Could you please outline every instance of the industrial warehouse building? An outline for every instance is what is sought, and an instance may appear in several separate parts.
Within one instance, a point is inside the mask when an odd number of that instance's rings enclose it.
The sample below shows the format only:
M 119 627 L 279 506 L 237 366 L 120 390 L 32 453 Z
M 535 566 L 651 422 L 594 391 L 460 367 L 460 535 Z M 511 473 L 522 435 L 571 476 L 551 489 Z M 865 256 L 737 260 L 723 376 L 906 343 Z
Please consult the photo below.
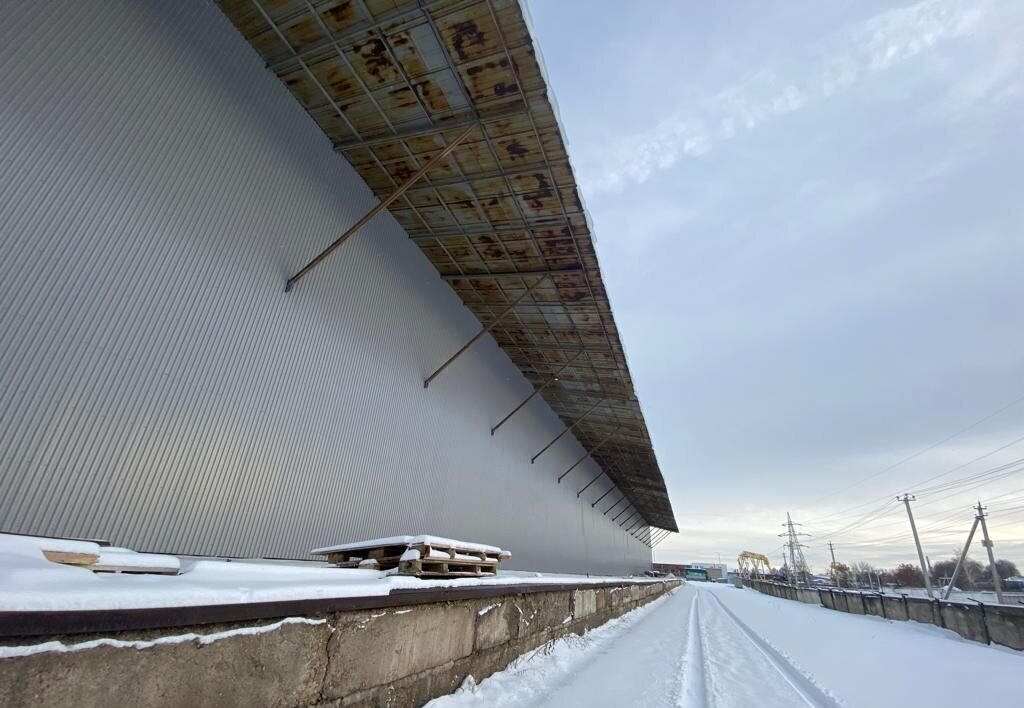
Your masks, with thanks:
M 620 574 L 650 568 L 649 530 L 677 528 L 599 271 L 591 235 L 525 13 L 517 0 L 158 1 L 62 2 L 11 4 L 0 28 L 0 155 L 0 531 L 111 540 L 140 550 L 202 555 L 304 558 L 316 546 L 401 533 L 429 533 L 496 544 L 513 551 L 511 568 Z M 305 266 L 380 202 L 402 188 L 432 163 L 389 207 L 306 272 Z

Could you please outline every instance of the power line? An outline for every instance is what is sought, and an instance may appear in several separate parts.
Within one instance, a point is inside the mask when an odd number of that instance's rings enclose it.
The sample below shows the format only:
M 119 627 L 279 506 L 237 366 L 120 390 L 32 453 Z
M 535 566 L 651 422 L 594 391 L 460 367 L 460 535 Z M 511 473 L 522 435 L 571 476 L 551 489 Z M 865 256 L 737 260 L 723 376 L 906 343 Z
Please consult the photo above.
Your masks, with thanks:
M 932 450 L 937 448 L 982 424 L 1024 401 L 1024 395 L 1012 402 L 944 439 L 925 448 L 879 471 L 858 480 L 852 484 L 842 488 L 816 500 L 811 504 L 815 504 L 820 500 L 850 489 L 867 480 L 875 478 L 900 466 Z
M 960 470 L 1005 449 L 1024 441 L 1024 435 L 1010 442 L 994 449 L 967 462 L 956 466 L 939 474 L 924 480 L 921 483 L 929 482 Z M 857 509 L 877 503 L 878 498 L 876 498 L 854 506 L 840 512 L 836 512 L 817 519 L 816 522 L 836 516 L 841 516 Z M 1024 461 L 1022 457 L 1017 463 Z

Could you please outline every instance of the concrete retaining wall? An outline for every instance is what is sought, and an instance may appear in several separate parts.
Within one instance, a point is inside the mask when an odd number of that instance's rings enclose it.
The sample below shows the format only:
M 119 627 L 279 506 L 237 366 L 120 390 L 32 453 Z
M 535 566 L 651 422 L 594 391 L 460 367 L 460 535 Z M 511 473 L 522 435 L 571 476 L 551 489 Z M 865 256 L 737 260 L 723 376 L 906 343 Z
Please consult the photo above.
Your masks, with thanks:
M 816 590 L 765 581 L 747 580 L 746 585 L 764 594 L 821 605 L 830 609 L 856 614 L 872 615 L 894 620 L 912 620 L 949 629 L 970 640 L 1024 650 L 1024 607 L 933 600 L 905 596 L 897 596 L 824 589 Z
M 190 708 L 215 705 L 219 707 L 290 706 L 418 706 L 455 690 L 470 674 L 478 681 L 507 666 L 513 659 L 564 635 L 583 633 L 659 597 L 680 583 L 675 581 L 500 596 L 416 606 L 334 613 L 320 617 L 298 618 L 260 625 L 205 626 L 193 632 L 129 632 L 84 642 L 82 637 L 64 638 L 66 652 L 54 643 L 49 651 L 0 659 L 0 706 L 103 708 L 112 705 Z

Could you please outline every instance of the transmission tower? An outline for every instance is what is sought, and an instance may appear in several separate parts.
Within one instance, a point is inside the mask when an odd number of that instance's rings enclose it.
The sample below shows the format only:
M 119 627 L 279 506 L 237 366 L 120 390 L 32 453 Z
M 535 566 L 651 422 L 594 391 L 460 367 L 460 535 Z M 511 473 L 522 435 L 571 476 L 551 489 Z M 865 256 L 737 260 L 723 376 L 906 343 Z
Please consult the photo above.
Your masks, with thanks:
M 786 528 L 786 532 L 778 536 L 786 539 L 785 545 L 788 546 L 790 563 L 789 568 L 789 582 L 800 584 L 806 584 L 810 573 L 803 550 L 806 546 L 800 542 L 798 538 L 809 536 L 809 534 L 798 532 L 796 527 L 803 525 L 793 522 L 789 512 L 787 512 L 787 522 L 781 525 Z

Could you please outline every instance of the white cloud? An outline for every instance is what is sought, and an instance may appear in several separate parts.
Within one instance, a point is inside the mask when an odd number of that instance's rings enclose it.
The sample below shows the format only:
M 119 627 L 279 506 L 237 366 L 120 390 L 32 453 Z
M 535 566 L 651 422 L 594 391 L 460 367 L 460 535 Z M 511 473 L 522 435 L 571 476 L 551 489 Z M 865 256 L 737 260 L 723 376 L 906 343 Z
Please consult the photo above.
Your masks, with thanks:
M 911 6 L 887 11 L 827 37 L 791 59 L 788 70 L 793 76 L 784 79 L 764 67 L 712 96 L 695 109 L 688 107 L 650 129 L 627 137 L 580 173 L 588 193 L 615 192 L 630 183 L 645 183 L 655 171 L 670 169 L 685 158 L 697 158 L 713 150 L 717 141 L 728 141 L 765 123 L 795 112 L 813 103 L 831 97 L 862 79 L 867 73 L 889 70 L 939 45 L 943 41 L 976 31 L 987 11 L 988 3 L 970 4 L 953 0 L 926 0 Z M 998 83 L 1002 87 L 1010 69 L 1019 67 L 1019 62 L 1009 61 L 999 68 Z M 975 87 L 975 92 L 989 89 L 987 83 Z M 704 126 L 718 126 L 717 131 Z

